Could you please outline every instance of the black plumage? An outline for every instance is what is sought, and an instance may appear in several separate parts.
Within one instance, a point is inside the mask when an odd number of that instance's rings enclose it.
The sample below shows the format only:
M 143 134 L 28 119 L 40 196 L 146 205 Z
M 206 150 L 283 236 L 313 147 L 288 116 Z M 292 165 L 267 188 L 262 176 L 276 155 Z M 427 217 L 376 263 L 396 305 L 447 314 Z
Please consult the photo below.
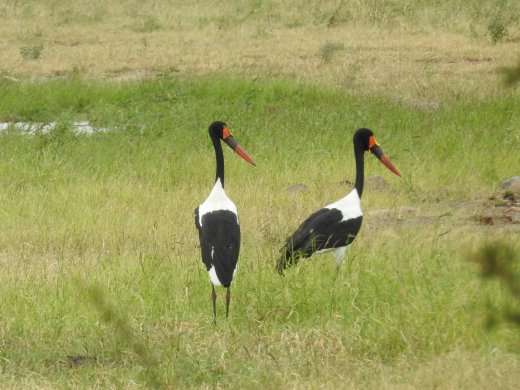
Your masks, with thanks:
M 301 258 L 307 258 L 316 252 L 322 252 L 348 246 L 355 238 L 361 227 L 363 217 L 361 216 L 344 221 L 342 221 L 343 216 L 340 210 L 323 208 L 309 216 L 299 227 L 293 235 L 287 239 L 282 251 L 282 258 L 287 260 L 287 265 L 294 265 Z
M 237 268 L 240 246 L 240 229 L 237 210 L 236 206 L 226 194 L 224 190 L 224 159 L 221 140 L 225 142 L 231 149 L 245 160 L 253 165 L 254 163 L 250 156 L 246 153 L 234 139 L 225 123 L 218 121 L 211 124 L 209 128 L 209 133 L 214 147 L 216 160 L 216 176 L 214 186 L 205 201 L 195 209 L 195 223 L 199 236 L 202 260 L 206 267 L 212 286 L 212 301 L 214 318 L 216 322 L 216 297 L 215 286 L 222 286 L 226 288 L 226 318 L 229 313 L 230 287 Z
M 237 215 L 230 211 L 226 210 L 220 210 L 207 213 L 202 217 L 202 226 L 199 223 L 198 207 L 195 212 L 195 222 L 198 230 L 201 249 L 202 260 L 205 265 L 208 272 L 214 267 L 216 276 L 221 285 L 226 288 L 230 287 L 237 265 L 240 248 L 240 227 L 237 221 Z
M 299 259 L 310 257 L 312 254 L 335 250 L 337 269 L 342 264 L 346 249 L 356 237 L 361 227 L 363 216 L 361 205 L 361 198 L 364 182 L 364 151 L 369 151 L 394 173 L 400 176 L 399 172 L 384 154 L 370 129 L 362 128 L 356 131 L 353 138 L 354 152 L 356 164 L 356 180 L 354 189 L 343 198 L 330 204 L 310 215 L 286 241 L 282 249 L 282 253 L 277 263 L 277 269 L 281 274 L 285 268 L 297 263 Z

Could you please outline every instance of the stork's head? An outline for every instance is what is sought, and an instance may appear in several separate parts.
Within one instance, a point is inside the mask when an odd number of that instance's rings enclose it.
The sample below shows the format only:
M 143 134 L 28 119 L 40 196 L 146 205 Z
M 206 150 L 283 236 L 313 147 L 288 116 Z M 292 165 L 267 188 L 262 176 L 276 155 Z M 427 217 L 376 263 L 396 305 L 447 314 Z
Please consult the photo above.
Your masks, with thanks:
M 255 165 L 253 160 L 242 148 L 233 137 L 226 123 L 221 121 L 214 121 L 209 127 L 209 134 L 211 138 L 215 141 L 220 140 L 224 141 L 231 149 L 241 157 L 250 164 Z
M 355 132 L 353 140 L 355 150 L 368 151 L 381 161 L 387 168 L 400 177 L 401 175 L 399 171 L 384 154 L 372 131 L 366 128 L 360 128 Z

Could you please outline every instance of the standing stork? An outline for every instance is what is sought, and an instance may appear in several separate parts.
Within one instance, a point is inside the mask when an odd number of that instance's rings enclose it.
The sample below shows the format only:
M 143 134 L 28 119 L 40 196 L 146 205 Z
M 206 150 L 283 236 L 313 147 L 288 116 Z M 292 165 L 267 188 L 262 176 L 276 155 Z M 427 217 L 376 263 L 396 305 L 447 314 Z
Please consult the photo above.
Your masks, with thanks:
M 224 190 L 224 158 L 221 140 L 225 142 L 231 149 L 249 163 L 255 165 L 254 161 L 240 146 L 235 140 L 224 122 L 217 121 L 212 123 L 209 128 L 209 135 L 213 143 L 216 159 L 216 177 L 214 186 L 206 200 L 195 210 L 195 224 L 198 229 L 202 259 L 207 269 L 212 286 L 212 297 L 214 319 L 216 323 L 216 297 L 215 286 L 222 286 L 226 288 L 226 319 L 229 313 L 230 293 L 230 287 L 237 265 L 240 246 L 240 229 L 237 210 L 236 206 L 226 194 Z
M 303 222 L 292 236 L 287 239 L 282 250 L 282 255 L 277 263 L 277 270 L 282 275 L 285 268 L 297 263 L 300 258 L 308 258 L 314 253 L 320 253 L 335 250 L 337 271 L 343 262 L 347 246 L 352 243 L 360 229 L 363 216 L 361 206 L 361 198 L 364 182 L 364 152 L 368 151 L 378 158 L 385 166 L 397 175 L 402 176 L 397 169 L 384 154 L 370 129 L 362 128 L 356 131 L 353 138 L 355 160 L 356 164 L 356 179 L 354 189 L 341 199 L 324 207 L 311 215 Z

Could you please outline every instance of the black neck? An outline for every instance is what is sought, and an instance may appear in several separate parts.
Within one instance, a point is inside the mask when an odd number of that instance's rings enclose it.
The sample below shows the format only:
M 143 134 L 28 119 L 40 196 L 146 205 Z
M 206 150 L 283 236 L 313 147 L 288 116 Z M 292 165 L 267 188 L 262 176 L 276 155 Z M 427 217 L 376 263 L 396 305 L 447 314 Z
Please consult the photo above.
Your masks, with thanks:
M 357 191 L 359 197 L 361 197 L 363 191 L 364 181 L 364 150 L 362 146 L 355 144 L 354 147 L 356 167 L 356 174 L 355 187 Z
M 212 137 L 212 139 L 215 151 L 216 161 L 216 174 L 215 183 L 219 178 L 223 189 L 224 187 L 224 160 L 223 151 L 220 140 L 221 139 Z

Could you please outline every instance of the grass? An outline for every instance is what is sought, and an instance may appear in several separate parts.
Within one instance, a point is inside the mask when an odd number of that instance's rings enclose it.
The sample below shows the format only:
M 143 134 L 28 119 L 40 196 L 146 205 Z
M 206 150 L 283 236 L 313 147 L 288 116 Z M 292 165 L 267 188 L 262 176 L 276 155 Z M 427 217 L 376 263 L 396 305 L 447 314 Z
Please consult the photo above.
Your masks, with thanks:
M 330 63 L 336 51 L 339 51 L 344 49 L 343 44 L 340 44 L 332 42 L 326 42 L 322 47 L 320 51 L 320 53 L 322 60 L 325 64 Z
M 5 1 L 0 4 L 0 31 L 5 43 L 0 52 L 0 71 L 12 77 L 64 77 L 79 72 L 90 77 L 128 79 L 174 71 L 187 76 L 217 73 L 251 78 L 266 77 L 288 78 L 307 83 L 347 90 L 355 95 L 370 95 L 390 97 L 397 101 L 441 104 L 469 96 L 481 97 L 501 93 L 496 68 L 513 65 L 518 57 L 517 47 L 520 36 L 520 8 L 515 2 L 495 0 L 465 2 L 461 1 L 423 1 L 412 4 L 405 1 L 372 1 L 344 2 L 332 0 L 284 2 L 279 0 L 261 1 L 200 1 L 197 5 L 161 0 L 147 1 L 63 2 L 43 1 Z M 323 52 L 328 42 L 344 49 Z M 322 66 L 329 58 L 327 53 L 334 54 L 333 60 Z
M 515 228 L 478 225 L 470 220 L 445 224 L 439 205 L 496 194 L 500 180 L 515 174 L 520 162 L 517 151 L 520 141 L 515 132 L 520 110 L 515 92 L 443 106 L 432 112 L 383 98 L 352 97 L 349 93 L 285 80 L 251 80 L 221 76 L 190 78 L 167 75 L 146 80 L 113 84 L 78 77 L 29 83 L 1 80 L 0 120 L 61 121 L 52 133 L 24 137 L 11 130 L 0 134 L 0 244 L 2 316 L 0 323 L 0 380 L 3 387 L 28 388 L 138 387 L 158 384 L 163 387 L 359 387 L 486 387 L 516 388 L 520 331 L 505 323 L 489 333 L 484 328 L 488 306 L 510 305 L 513 301 L 498 284 L 481 284 L 477 270 L 465 260 L 480 242 L 498 236 L 519 250 Z M 363 202 L 365 210 L 414 205 L 438 222 L 421 225 L 393 224 L 364 226 L 338 276 L 331 256 L 317 256 L 280 278 L 273 269 L 281 242 L 307 214 L 350 190 L 339 182 L 355 177 L 350 137 L 357 126 L 373 127 L 379 142 L 405 176 L 396 179 L 369 155 L 366 166 L 368 175 L 381 175 L 392 185 L 388 191 L 365 191 Z M 211 188 L 215 165 L 206 128 L 216 118 L 228 121 L 237 139 L 259 164 L 250 168 L 226 150 L 227 190 L 240 210 L 243 239 L 239 271 L 232 292 L 231 319 L 223 321 L 223 291 L 218 295 L 219 322 L 212 325 L 209 281 L 200 259 L 192 212 Z M 72 136 L 66 123 L 83 119 L 113 131 L 92 136 Z M 304 183 L 309 191 L 289 194 L 287 186 Z M 82 364 L 71 363 L 69 356 L 86 357 Z
M 500 281 L 481 282 L 478 264 L 467 261 L 497 240 L 507 243 L 507 253 L 519 253 L 518 223 L 485 224 L 487 213 L 508 212 L 506 207 L 465 208 L 466 201 L 501 196 L 500 181 L 518 174 L 520 105 L 517 88 L 503 88 L 502 74 L 518 63 L 519 7 L 504 1 L 396 1 L 241 1 L 185 3 L 164 1 L 40 1 L 0 1 L 0 121 L 59 122 L 51 134 L 22 135 L 11 129 L 0 134 L 0 388 L 282 388 L 517 388 L 520 378 L 520 332 L 515 325 L 504 320 L 519 304 Z M 366 156 L 366 174 L 382 176 L 389 185 L 378 189 L 367 186 L 362 198 L 366 220 L 338 275 L 332 255 L 316 256 L 280 277 L 273 270 L 282 241 L 309 213 L 347 193 L 355 175 L 351 136 L 361 125 L 373 129 L 381 146 L 404 175 L 397 179 L 371 156 Z M 258 163 L 252 168 L 226 149 L 226 189 L 239 208 L 243 242 L 228 321 L 224 321 L 224 291 L 218 291 L 218 324 L 213 325 L 208 277 L 200 257 L 192 210 L 206 198 L 214 177 L 214 159 L 206 127 L 214 120 L 226 120 L 236 138 Z M 72 134 L 70 123 L 84 120 L 111 131 L 88 136 Z M 404 207 L 417 211 L 415 218 L 381 219 L 371 211 Z M 307 191 L 289 192 L 289 186 L 303 184 Z M 499 318 L 492 330 L 487 327 L 491 318 Z

